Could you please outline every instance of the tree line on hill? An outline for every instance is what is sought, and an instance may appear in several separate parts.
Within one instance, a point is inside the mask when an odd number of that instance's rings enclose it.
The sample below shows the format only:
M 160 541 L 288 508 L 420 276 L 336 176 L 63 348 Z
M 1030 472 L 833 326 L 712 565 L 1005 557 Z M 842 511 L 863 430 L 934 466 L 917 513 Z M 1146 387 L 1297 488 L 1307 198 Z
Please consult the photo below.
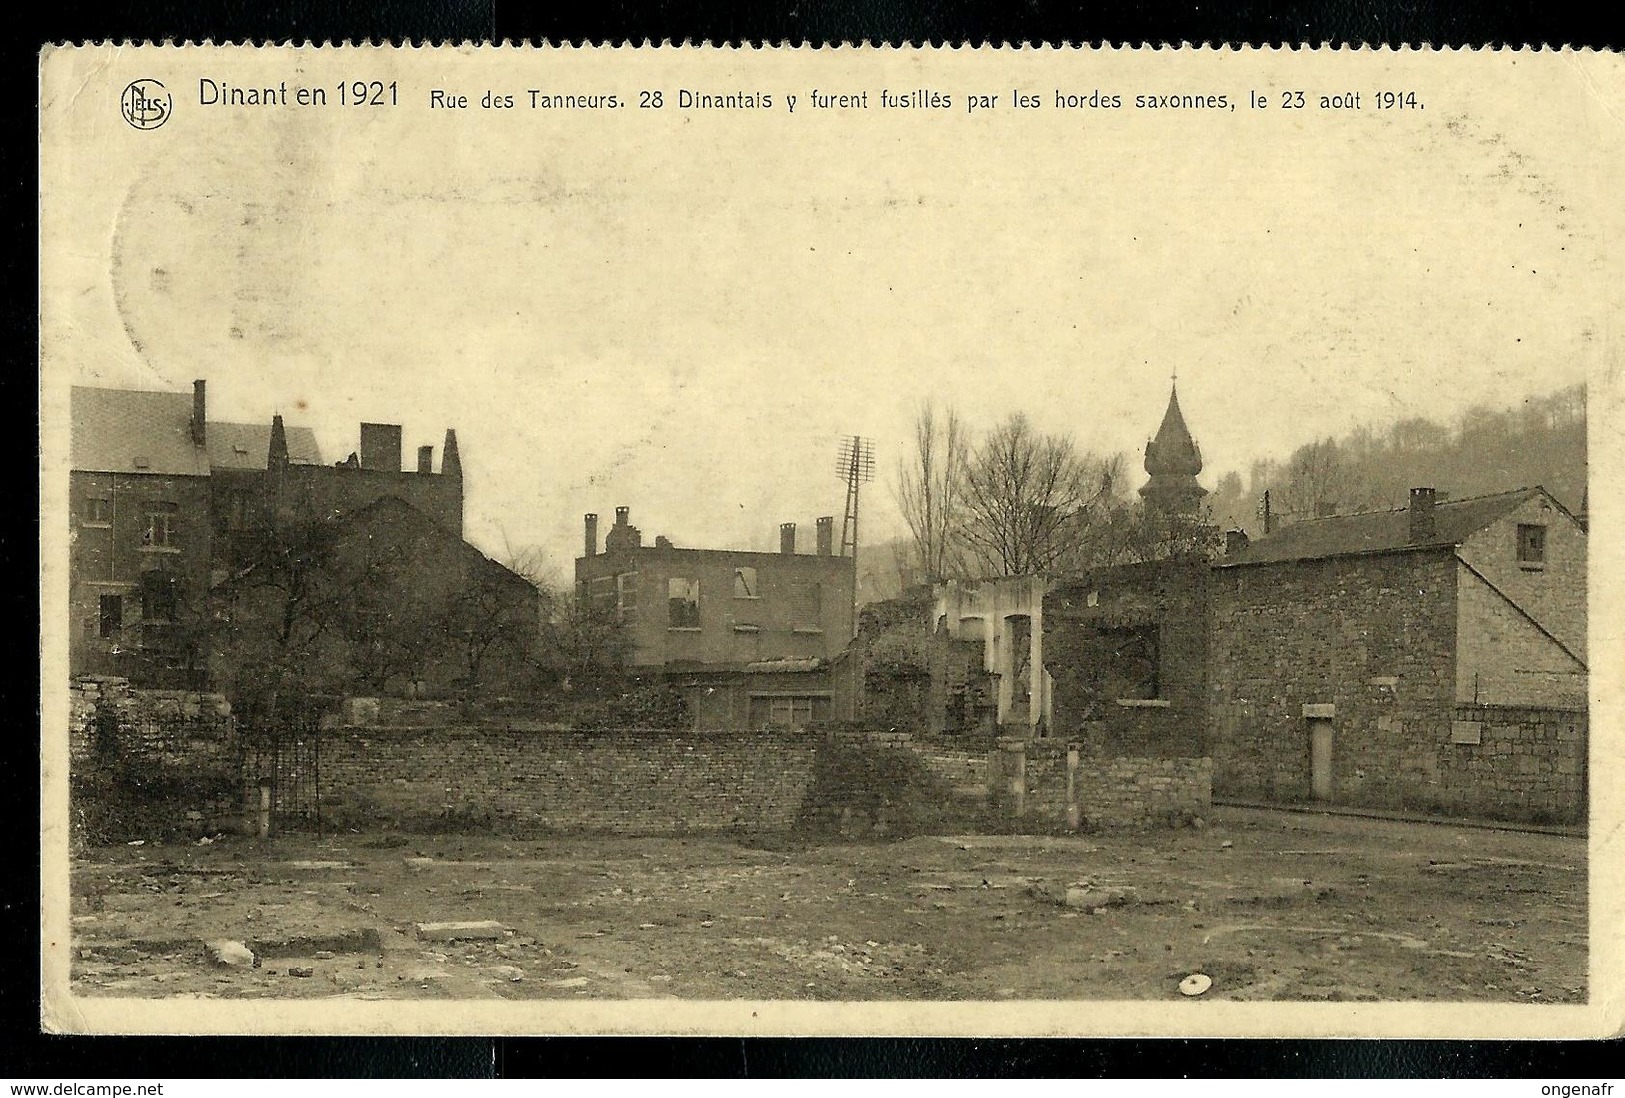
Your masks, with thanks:
M 1226 471 L 1195 516 L 1169 518 L 1147 509 L 1129 486 L 1132 464 L 1128 454 L 1091 452 L 1069 435 L 1042 433 L 1018 412 L 979 437 L 954 410 L 924 403 L 916 415 L 911 446 L 895 468 L 891 487 L 908 532 L 892 546 L 899 588 L 946 579 L 1064 572 L 1187 554 L 1216 553 L 1225 529 L 1244 529 L 1254 538 L 1262 534 L 1266 493 L 1272 528 L 1316 517 L 1403 506 L 1412 486 L 1433 486 L 1446 498 L 1460 498 L 1540 483 L 1577 514 L 1586 507 L 1586 392 L 1583 383 L 1525 399 L 1510 407 L 1473 406 L 1448 425 L 1422 416 L 1406 417 L 1384 428 L 1363 425 L 1342 436 L 1307 441 L 1284 459 L 1259 459 L 1246 472 Z

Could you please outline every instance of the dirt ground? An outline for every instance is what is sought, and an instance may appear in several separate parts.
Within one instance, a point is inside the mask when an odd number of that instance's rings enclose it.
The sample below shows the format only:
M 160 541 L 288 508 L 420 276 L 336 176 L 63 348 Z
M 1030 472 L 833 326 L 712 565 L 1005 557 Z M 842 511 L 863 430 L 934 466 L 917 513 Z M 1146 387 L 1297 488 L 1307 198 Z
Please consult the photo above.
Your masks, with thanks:
M 73 866 L 73 987 L 81 995 L 224 997 L 813 999 L 828 1000 L 1148 999 L 1178 997 L 1181 978 L 1199 972 L 1213 980 L 1206 996 L 1242 1000 L 1452 1000 L 1584 1002 L 1587 970 L 1585 841 L 1581 838 L 1217 807 L 1205 827 L 1064 837 L 956 836 L 869 843 L 572 837 L 522 841 L 483 836 L 350 835 L 95 848 Z M 417 924 L 448 921 L 498 921 L 487 940 L 431 940 Z M 220 963 L 203 943 L 222 939 L 245 943 L 256 956 L 238 966 Z

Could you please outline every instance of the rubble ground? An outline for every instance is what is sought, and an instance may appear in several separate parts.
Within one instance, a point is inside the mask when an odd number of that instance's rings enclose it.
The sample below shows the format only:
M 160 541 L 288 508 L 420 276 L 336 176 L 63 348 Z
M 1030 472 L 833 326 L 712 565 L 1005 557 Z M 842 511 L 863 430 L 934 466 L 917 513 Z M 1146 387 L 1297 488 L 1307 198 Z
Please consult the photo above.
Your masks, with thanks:
M 1584 838 L 1218 807 L 1202 827 L 1065 836 L 932 836 L 880 842 L 568 836 L 524 841 L 494 836 L 367 834 L 92 848 L 72 870 L 73 986 L 78 995 L 404 999 L 465 998 L 616 998 L 881 1000 L 1176 999 L 1187 976 L 1209 976 L 1204 999 L 1584 1002 L 1587 994 L 1587 881 Z

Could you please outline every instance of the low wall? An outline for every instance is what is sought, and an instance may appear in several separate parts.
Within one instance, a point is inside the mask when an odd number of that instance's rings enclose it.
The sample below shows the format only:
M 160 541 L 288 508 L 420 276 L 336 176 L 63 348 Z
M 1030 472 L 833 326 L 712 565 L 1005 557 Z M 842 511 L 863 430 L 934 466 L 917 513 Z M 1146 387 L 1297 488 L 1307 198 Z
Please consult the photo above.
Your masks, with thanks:
M 82 676 L 71 681 L 69 720 L 71 822 L 73 842 L 103 843 L 206 834 L 232 826 L 240 816 L 240 762 L 229 705 L 223 696 L 189 691 L 132 689 L 127 679 L 111 676 Z
M 323 818 L 335 824 L 380 823 L 406 827 L 480 826 L 498 824 L 553 831 L 664 834 L 709 831 L 777 831 L 793 827 L 812 784 L 817 740 L 793 733 L 713 734 L 621 731 L 596 733 L 522 731 L 496 727 L 445 725 L 437 727 L 338 726 L 322 732 L 319 779 Z
M 1069 808 L 1075 804 L 1080 827 L 1134 827 L 1179 824 L 1207 812 L 1212 800 L 1212 761 L 1206 757 L 1151 757 L 1091 754 L 1058 740 L 1033 740 L 1005 739 L 988 756 L 988 781 L 999 814 L 1014 821 L 1018 829 L 1038 831 L 1062 830 L 1070 828 Z M 1068 795 L 1070 768 L 1072 800 Z M 1069 768 L 1069 755 L 1076 761 Z
M 80 764 L 91 757 L 95 749 L 95 727 L 98 711 L 108 710 L 117 716 L 118 741 L 127 749 L 150 754 L 174 749 L 175 727 L 187 726 L 189 738 L 224 739 L 231 709 L 224 695 L 180 690 L 134 689 L 126 677 L 86 675 L 71 680 L 69 696 L 69 740 L 71 761 Z
M 1588 713 L 1581 711 L 1491 706 L 1460 706 L 1455 709 L 1448 742 L 1435 745 L 1435 779 L 1428 785 L 1432 806 L 1452 814 L 1481 815 L 1505 819 L 1571 824 L 1584 822 L 1587 808 Z

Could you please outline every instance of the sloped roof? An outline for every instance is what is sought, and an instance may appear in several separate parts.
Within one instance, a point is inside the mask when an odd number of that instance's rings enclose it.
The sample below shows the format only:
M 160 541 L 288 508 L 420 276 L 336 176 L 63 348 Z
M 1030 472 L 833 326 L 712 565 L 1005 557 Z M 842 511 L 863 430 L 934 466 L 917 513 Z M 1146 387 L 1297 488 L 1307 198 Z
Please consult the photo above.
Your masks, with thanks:
M 1440 500 L 1435 506 L 1435 536 L 1422 542 L 1411 542 L 1409 507 L 1300 521 L 1251 543 L 1247 548 L 1218 560 L 1217 567 L 1228 567 L 1387 552 L 1411 551 L 1456 546 L 1537 495 L 1549 499 L 1567 514 L 1543 488 L 1537 486 L 1457 500 Z
M 191 393 L 160 392 L 72 387 L 70 407 L 71 433 L 70 450 L 71 468 L 76 471 L 152 473 L 166 475 L 207 476 L 211 470 L 206 449 L 193 445 L 190 428 L 193 400 Z
M 1176 386 L 1171 389 L 1169 402 L 1156 436 L 1146 444 L 1144 463 L 1145 471 L 1153 476 L 1194 476 L 1202 471 L 1203 463 L 1199 450 L 1184 420 L 1179 406 Z
M 264 470 L 267 465 L 271 428 L 270 424 L 253 424 L 209 421 L 207 425 L 207 449 L 211 467 L 219 469 Z M 290 463 L 316 466 L 323 463 L 313 431 L 307 427 L 285 427 Z

